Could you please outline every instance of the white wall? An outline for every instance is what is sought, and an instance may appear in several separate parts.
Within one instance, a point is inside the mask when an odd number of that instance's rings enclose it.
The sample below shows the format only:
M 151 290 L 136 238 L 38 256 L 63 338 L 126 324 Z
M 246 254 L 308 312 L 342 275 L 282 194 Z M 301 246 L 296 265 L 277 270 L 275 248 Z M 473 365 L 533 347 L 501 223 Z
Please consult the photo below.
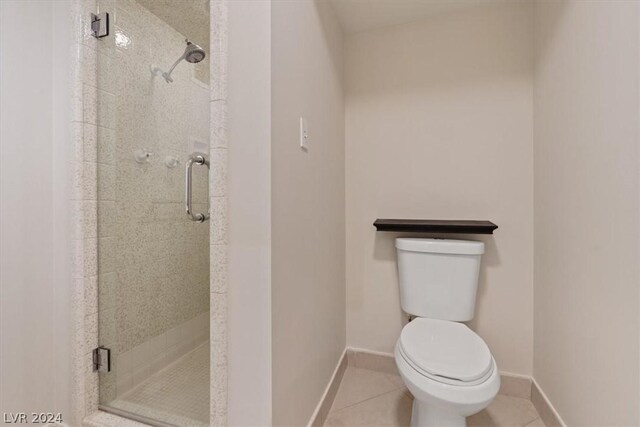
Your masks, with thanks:
M 344 107 L 342 85 L 342 34 L 336 18 L 327 1 L 272 1 L 271 65 L 272 111 L 272 206 L 272 321 L 273 351 L 273 425 L 303 425 L 307 423 L 319 401 L 345 347 L 345 321 L 344 136 Z M 308 153 L 299 148 L 299 116 L 307 117 L 310 139 Z
M 371 224 L 377 218 L 487 219 L 500 226 L 493 237 L 455 236 L 485 241 L 486 247 L 481 274 L 476 314 L 472 326 L 487 342 L 501 370 L 525 374 L 532 372 L 532 268 L 533 223 L 532 204 L 532 11 L 530 3 L 503 2 L 484 5 L 429 18 L 420 22 L 354 34 L 346 39 L 346 89 L 347 341 L 349 346 L 391 353 L 406 318 L 399 305 L 393 233 L 377 233 Z
M 270 89 L 271 75 L 271 6 L 269 1 L 230 1 L 228 20 L 229 35 L 228 44 L 229 59 L 228 70 L 228 142 L 229 146 L 228 175 L 229 273 L 228 306 L 228 425 L 233 426 L 266 426 L 271 424 L 271 184 L 271 93 Z
M 70 91 L 69 84 L 71 57 L 70 2 L 13 1 L 3 0 L 0 4 L 0 371 L 0 412 L 62 412 L 64 420 L 70 421 L 71 341 L 70 315 L 71 291 L 70 255 L 71 248 L 69 164 L 73 142 L 70 136 Z
M 541 2 L 536 4 L 535 23 L 536 49 L 535 92 L 535 315 L 534 375 L 568 426 L 628 426 L 640 424 L 639 279 L 638 267 L 640 238 L 638 121 L 640 116 L 639 101 L 639 6 L 637 2 Z

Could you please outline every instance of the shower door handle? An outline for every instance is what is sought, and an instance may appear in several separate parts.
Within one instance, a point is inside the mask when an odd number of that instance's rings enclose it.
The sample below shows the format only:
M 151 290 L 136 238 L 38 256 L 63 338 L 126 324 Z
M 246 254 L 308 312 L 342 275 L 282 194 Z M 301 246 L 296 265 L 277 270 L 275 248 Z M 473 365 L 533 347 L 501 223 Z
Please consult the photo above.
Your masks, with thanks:
M 185 208 L 187 216 L 193 221 L 199 222 L 201 223 L 209 219 L 209 214 L 201 213 L 194 214 L 192 207 L 192 169 L 194 164 L 202 166 L 203 165 L 210 169 L 210 164 L 205 155 L 201 153 L 192 153 L 186 163 L 185 178 Z

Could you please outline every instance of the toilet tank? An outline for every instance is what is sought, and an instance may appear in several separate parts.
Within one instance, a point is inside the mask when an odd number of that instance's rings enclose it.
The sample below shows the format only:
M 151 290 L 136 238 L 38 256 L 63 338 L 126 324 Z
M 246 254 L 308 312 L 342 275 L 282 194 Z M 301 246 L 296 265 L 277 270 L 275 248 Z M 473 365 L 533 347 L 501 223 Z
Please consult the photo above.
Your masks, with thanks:
M 484 252 L 484 243 L 475 241 L 439 239 L 397 238 L 396 243 L 401 307 L 403 311 L 414 316 L 453 321 L 467 321 L 473 319 L 475 305 L 481 256 Z

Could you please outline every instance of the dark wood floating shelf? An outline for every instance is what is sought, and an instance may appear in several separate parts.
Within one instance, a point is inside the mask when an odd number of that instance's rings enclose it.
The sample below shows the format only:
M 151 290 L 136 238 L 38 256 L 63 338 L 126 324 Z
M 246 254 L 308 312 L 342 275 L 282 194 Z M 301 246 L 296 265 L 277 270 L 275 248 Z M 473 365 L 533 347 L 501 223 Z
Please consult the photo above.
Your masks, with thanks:
M 490 221 L 464 220 L 435 220 L 413 219 L 377 219 L 373 224 L 377 229 L 377 231 L 410 232 L 433 233 L 452 233 L 475 234 L 493 234 L 493 231 L 499 227 Z

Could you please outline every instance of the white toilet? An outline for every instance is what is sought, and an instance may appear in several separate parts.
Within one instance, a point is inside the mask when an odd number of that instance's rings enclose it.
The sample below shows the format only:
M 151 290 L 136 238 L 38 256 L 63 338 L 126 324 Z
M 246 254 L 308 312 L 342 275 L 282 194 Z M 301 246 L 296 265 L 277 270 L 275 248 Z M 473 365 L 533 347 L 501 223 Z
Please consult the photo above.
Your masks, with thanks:
M 414 398 L 411 422 L 412 427 L 427 427 L 466 426 L 466 417 L 485 409 L 497 395 L 500 385 L 500 377 L 495 361 L 483 339 L 461 322 L 473 319 L 481 256 L 484 252 L 484 243 L 474 241 L 431 239 L 398 238 L 396 242 L 401 306 L 405 313 L 416 317 L 404 327 L 395 347 L 395 359 L 401 376 Z

